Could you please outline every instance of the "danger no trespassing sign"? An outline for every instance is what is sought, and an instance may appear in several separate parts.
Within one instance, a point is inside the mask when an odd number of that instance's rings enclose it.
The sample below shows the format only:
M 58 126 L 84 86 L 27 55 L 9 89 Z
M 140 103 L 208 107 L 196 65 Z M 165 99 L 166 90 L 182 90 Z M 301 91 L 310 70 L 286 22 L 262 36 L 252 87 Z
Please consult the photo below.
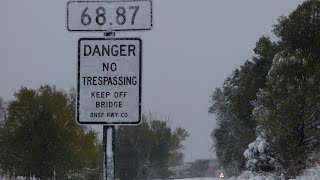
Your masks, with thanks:
M 141 88 L 142 74 L 141 70 L 142 64 L 142 41 L 138 38 L 83 38 L 78 41 L 78 70 L 77 79 L 78 83 L 77 88 L 77 122 L 80 124 L 104 124 L 108 125 L 121 124 L 139 124 L 141 119 Z

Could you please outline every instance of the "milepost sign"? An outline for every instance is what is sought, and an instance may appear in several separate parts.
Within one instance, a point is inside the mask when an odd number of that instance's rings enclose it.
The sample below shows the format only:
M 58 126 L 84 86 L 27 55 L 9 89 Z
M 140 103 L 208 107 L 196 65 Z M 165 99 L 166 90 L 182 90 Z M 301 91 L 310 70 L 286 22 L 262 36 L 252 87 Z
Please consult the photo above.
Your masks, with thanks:
M 80 124 L 104 124 L 108 125 L 121 124 L 139 124 L 141 117 L 141 88 L 142 76 L 141 72 L 142 50 L 142 41 L 138 38 L 81 38 L 78 43 L 78 74 L 77 79 L 78 83 L 77 110 L 77 122 Z
M 109 0 L 111 1 L 72 1 L 68 2 L 67 7 L 67 27 L 69 31 L 126 31 L 149 30 L 152 28 L 152 4 L 151 0 L 127 0 L 115 1 Z

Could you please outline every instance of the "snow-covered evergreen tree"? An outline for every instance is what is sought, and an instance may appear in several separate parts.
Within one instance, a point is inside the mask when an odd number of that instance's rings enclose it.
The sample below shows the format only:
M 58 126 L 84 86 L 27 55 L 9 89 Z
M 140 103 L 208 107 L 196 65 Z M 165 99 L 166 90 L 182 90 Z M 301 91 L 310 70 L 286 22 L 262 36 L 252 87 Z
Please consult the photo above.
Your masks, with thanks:
M 257 136 L 256 140 L 248 145 L 248 148 L 243 154 L 246 160 L 246 168 L 251 171 L 256 172 L 260 172 L 273 173 L 279 175 L 280 175 L 283 170 L 278 158 L 273 154 L 271 150 L 267 141 L 266 133 L 258 127 L 257 130 Z

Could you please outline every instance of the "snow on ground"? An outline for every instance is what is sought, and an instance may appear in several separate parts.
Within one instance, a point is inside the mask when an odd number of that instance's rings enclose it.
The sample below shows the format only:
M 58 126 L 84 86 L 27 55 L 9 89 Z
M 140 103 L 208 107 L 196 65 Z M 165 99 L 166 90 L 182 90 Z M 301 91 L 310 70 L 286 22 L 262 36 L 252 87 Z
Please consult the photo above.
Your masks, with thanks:
M 244 171 L 240 176 L 236 178 L 237 177 L 232 177 L 228 179 L 225 180 L 279 180 L 279 177 L 278 176 L 270 175 L 272 174 L 268 175 L 258 174 L 248 171 Z
M 249 171 L 244 171 L 238 178 L 234 177 L 223 179 L 226 180 L 279 180 L 279 177 L 274 176 L 270 174 L 271 175 L 264 175 L 253 173 Z M 306 170 L 299 176 L 295 178 L 297 179 L 289 179 L 292 180 L 320 180 L 320 164 L 312 168 Z M 194 178 L 176 179 L 172 179 L 175 180 L 221 180 L 220 178 L 216 178 L 212 177 L 213 178 Z M 26 178 L 20 178 L 22 177 L 16 179 L 20 180 L 24 180 Z M 0 178 L 2 180 L 6 179 L 7 178 L 1 177 Z
M 320 165 L 318 165 L 314 167 L 306 170 L 302 173 L 302 175 L 297 177 L 296 180 L 319 180 L 320 178 Z
M 184 179 L 172 179 L 175 180 L 222 180 L 219 178 L 186 178 Z
M 281 178 L 271 175 L 266 175 L 256 174 L 249 171 L 244 171 L 239 177 L 235 178 L 235 177 L 227 179 L 225 180 L 276 180 L 281 179 Z M 320 164 L 316 166 L 309 169 L 307 169 L 299 176 L 294 179 L 289 179 L 292 180 L 320 180 Z

